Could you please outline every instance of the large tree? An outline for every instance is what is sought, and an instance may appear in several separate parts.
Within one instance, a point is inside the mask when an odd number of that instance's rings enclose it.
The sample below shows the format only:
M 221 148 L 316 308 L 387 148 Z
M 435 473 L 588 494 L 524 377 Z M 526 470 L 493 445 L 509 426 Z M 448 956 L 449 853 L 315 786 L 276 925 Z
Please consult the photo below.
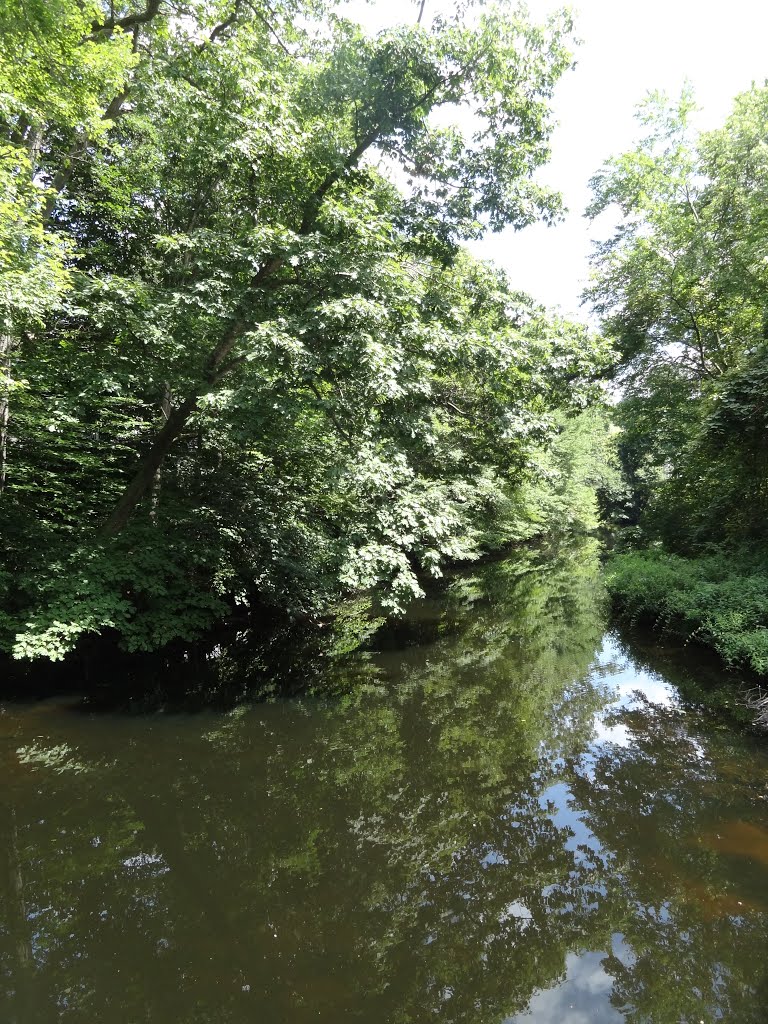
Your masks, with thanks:
M 38 231 L 63 249 L 70 290 L 51 298 L 46 314 L 14 325 L 15 377 L 20 382 L 6 497 L 12 504 L 11 566 L 44 583 L 44 601 L 16 652 L 58 654 L 85 630 L 145 623 L 130 644 L 149 647 L 194 630 L 232 601 L 268 601 L 290 610 L 307 610 L 340 590 L 387 582 L 394 602 L 417 589 L 416 574 L 450 555 L 469 554 L 500 474 L 519 482 L 534 446 L 548 436 L 554 408 L 580 406 L 596 355 L 584 331 L 550 322 L 496 272 L 472 262 L 460 249 L 464 238 L 558 214 L 559 199 L 533 182 L 533 171 L 546 160 L 551 89 L 569 63 L 563 14 L 541 28 L 499 6 L 483 11 L 471 23 L 441 18 L 370 37 L 329 7 L 243 2 L 90 6 L 64 1 L 15 9 L 16 34 L 34 40 L 49 77 L 27 83 L 8 47 L 10 95 L 4 121 L 13 153 L 34 149 L 30 189 L 37 190 Z M 69 88 L 62 67 L 87 84 L 76 113 L 49 100 Z M 54 35 L 64 55 L 46 65 L 46 40 Z
M 621 353 L 620 372 L 624 396 L 617 415 L 625 430 L 622 447 L 627 468 L 648 514 L 645 521 L 678 546 L 763 533 L 768 503 L 768 453 L 765 446 L 766 325 L 768 321 L 768 289 L 765 200 L 768 180 L 767 89 L 755 87 L 735 99 L 733 112 L 722 128 L 697 137 L 690 125 L 694 104 L 688 93 L 672 106 L 659 96 L 651 97 L 641 113 L 646 132 L 637 149 L 609 162 L 594 180 L 595 199 L 589 213 L 596 216 L 612 206 L 621 212 L 617 229 L 595 252 L 595 283 L 588 294 Z

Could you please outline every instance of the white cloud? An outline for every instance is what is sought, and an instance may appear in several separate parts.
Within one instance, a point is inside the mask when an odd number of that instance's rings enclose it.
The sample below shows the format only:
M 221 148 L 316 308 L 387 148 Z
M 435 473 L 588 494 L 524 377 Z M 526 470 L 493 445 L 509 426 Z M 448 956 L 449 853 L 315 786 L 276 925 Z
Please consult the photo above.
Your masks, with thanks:
M 472 245 L 478 255 L 495 260 L 507 269 L 515 286 L 530 292 L 538 300 L 572 314 L 579 314 L 579 294 L 587 278 L 592 230 L 581 215 L 589 197 L 588 181 L 606 158 L 629 147 L 638 132 L 633 109 L 649 90 L 659 89 L 677 96 L 685 80 L 690 80 L 703 110 L 698 121 L 701 128 L 717 127 L 728 114 L 734 96 L 755 81 L 762 83 L 766 76 L 765 40 L 768 36 L 768 6 L 751 0 L 733 0 L 727 6 L 708 0 L 646 0 L 641 4 L 618 3 L 614 0 L 581 0 L 576 7 L 576 32 L 583 41 L 577 52 L 577 68 L 562 79 L 555 98 L 554 111 L 560 125 L 553 139 L 553 158 L 540 179 L 562 191 L 571 212 L 563 224 L 549 229 L 536 225 L 519 233 L 505 232 Z M 373 31 L 417 19 L 418 4 L 413 0 L 380 0 L 369 5 L 356 0 L 348 5 L 349 13 Z M 548 0 L 529 0 L 528 6 L 537 21 L 561 5 Z M 452 7 L 442 0 L 426 0 L 425 24 L 435 12 Z
M 608 998 L 612 985 L 612 978 L 606 974 L 601 965 L 605 953 L 592 952 L 584 954 L 569 954 L 566 958 L 566 978 L 555 987 L 534 994 L 526 1012 L 507 1019 L 503 1024 L 578 1024 L 611 1024 L 625 1020 L 623 1016 L 609 1004 Z

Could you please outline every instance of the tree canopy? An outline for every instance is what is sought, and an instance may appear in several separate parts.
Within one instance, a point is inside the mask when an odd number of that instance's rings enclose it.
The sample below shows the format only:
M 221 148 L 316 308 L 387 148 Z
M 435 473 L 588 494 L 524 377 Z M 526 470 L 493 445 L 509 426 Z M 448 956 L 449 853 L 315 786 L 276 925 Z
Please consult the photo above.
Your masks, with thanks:
M 534 172 L 547 158 L 552 88 L 570 64 L 568 15 L 555 14 L 541 27 L 503 4 L 369 36 L 331 5 L 202 0 L 112 4 L 58 0 L 52 4 L 6 4 L 2 48 L 2 172 L 13 185 L 4 206 L 2 472 L 7 539 L 6 594 L 0 629 L 17 656 L 62 656 L 85 633 L 116 629 L 131 650 L 190 636 L 233 607 L 313 614 L 344 592 L 379 586 L 396 609 L 445 558 L 472 557 L 524 482 L 537 476 L 537 455 L 563 425 L 557 418 L 583 409 L 608 350 L 584 329 L 551 317 L 514 289 L 501 272 L 470 258 L 461 243 L 487 231 L 558 218 L 561 199 L 535 182 Z
M 736 541 L 765 536 L 768 488 L 765 436 L 766 332 L 768 301 L 765 219 L 768 87 L 755 87 L 738 97 L 724 127 L 697 137 L 690 127 L 694 99 L 686 92 L 677 105 L 652 96 L 640 115 L 646 131 L 637 149 L 610 162 L 594 179 L 593 216 L 613 205 L 621 212 L 619 227 L 594 255 L 595 281 L 589 295 L 621 354 L 620 377 L 624 392 L 617 416 L 625 431 L 622 446 L 626 465 L 638 488 L 647 526 L 681 549 L 714 540 Z
M 628 488 L 615 510 L 637 529 L 632 539 L 648 550 L 621 554 L 612 563 L 609 584 L 622 609 L 709 644 L 729 662 L 743 664 L 763 675 L 768 668 L 768 580 L 765 573 L 768 512 L 768 318 L 765 200 L 768 177 L 768 86 L 754 87 L 736 98 L 732 113 L 721 129 L 698 136 L 690 129 L 693 100 L 687 92 L 676 105 L 653 96 L 642 114 L 646 134 L 636 150 L 610 162 L 595 179 L 594 214 L 615 205 L 622 215 L 617 230 L 596 252 L 592 299 L 620 352 L 619 377 L 622 397 L 614 412 L 620 429 L 619 450 Z

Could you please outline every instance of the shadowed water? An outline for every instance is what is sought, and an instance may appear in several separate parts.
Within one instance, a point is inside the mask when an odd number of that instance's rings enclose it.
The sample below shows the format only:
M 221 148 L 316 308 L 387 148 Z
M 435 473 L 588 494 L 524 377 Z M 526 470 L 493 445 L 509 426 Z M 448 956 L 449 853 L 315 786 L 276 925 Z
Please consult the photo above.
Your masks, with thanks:
M 768 762 L 765 741 L 738 732 L 698 701 L 702 670 L 659 672 L 666 658 L 633 648 L 608 631 L 595 549 L 587 545 L 548 558 L 521 556 L 455 577 L 439 597 L 416 603 L 406 621 L 375 636 L 375 653 L 329 658 L 313 697 L 239 706 L 232 711 L 139 715 L 90 712 L 73 699 L 0 704 L 0 1020 L 20 1024 L 312 1022 L 530 1024 L 760 1022 L 768 1002 Z

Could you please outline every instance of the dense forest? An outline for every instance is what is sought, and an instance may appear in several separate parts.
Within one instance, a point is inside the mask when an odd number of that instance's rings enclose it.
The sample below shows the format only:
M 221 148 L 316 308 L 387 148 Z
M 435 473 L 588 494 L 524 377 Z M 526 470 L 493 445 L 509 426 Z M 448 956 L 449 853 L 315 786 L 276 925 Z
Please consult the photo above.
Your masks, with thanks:
M 585 228 L 597 236 L 580 316 L 550 311 L 482 253 L 491 235 L 561 222 L 566 200 L 541 183 L 556 140 L 554 112 L 576 63 L 578 27 L 565 10 L 538 21 L 511 1 L 457 0 L 453 12 L 413 0 L 406 25 L 369 32 L 363 3 L 328 0 L 0 0 L 0 1018 L 9 1023 L 339 1024 L 584 1024 L 762 1024 L 768 999 L 768 728 L 768 472 L 768 83 L 740 94 L 722 128 L 698 133 L 694 93 L 650 94 L 640 108 L 636 148 L 595 165 Z M 653 14 L 614 4 L 624 34 Z
M 446 563 L 565 524 L 595 525 L 595 486 L 610 473 L 610 427 L 599 408 L 597 380 L 610 359 L 609 346 L 580 325 L 548 315 L 494 268 L 470 257 L 462 244 L 489 231 L 557 218 L 561 201 L 532 179 L 548 156 L 551 89 L 571 63 L 565 14 L 540 27 L 497 7 L 466 22 L 442 18 L 370 37 L 330 5 L 199 0 L 185 3 L 16 2 L 3 5 L 2 74 L 2 441 L 0 445 L 5 561 L 2 577 L 1 645 L 19 658 L 60 658 L 86 634 L 112 632 L 126 650 L 147 650 L 194 637 L 232 612 L 317 617 L 344 595 L 378 588 L 387 607 L 396 610 Z
M 652 95 L 640 112 L 645 134 L 637 149 L 610 162 L 594 179 L 593 216 L 613 206 L 620 209 L 619 226 L 611 238 L 598 248 L 594 262 L 595 280 L 589 295 L 618 351 L 615 423 L 621 428 L 619 447 L 625 482 L 624 496 L 611 509 L 630 549 L 613 560 L 608 582 L 625 609 L 713 646 L 729 662 L 746 664 L 761 674 L 768 673 L 768 186 L 768 86 L 739 95 L 723 128 L 699 136 L 691 130 L 694 98 L 686 91 L 676 104 Z
M 497 268 L 470 255 L 465 245 L 483 234 L 560 218 L 562 198 L 537 183 L 536 172 L 548 159 L 553 89 L 573 63 L 571 19 L 561 12 L 541 26 L 505 5 L 439 16 L 372 36 L 331 2 L 7 0 L 0 12 L 0 319 L 0 493 L 4 556 L 0 571 L 0 650 L 18 659 L 61 659 L 90 637 L 108 637 L 130 653 L 191 641 L 222 621 L 323 620 L 349 595 L 375 592 L 384 610 L 398 612 L 449 564 L 555 531 L 593 531 L 601 520 L 619 533 L 607 580 L 621 608 L 711 644 L 728 660 L 768 672 L 768 433 L 768 352 L 766 219 L 768 90 L 756 87 L 739 98 L 724 128 L 696 138 L 690 127 L 694 99 L 651 96 L 640 113 L 644 134 L 636 150 L 610 161 L 594 178 L 591 217 L 619 208 L 617 229 L 597 248 L 588 300 L 603 333 L 546 311 Z

